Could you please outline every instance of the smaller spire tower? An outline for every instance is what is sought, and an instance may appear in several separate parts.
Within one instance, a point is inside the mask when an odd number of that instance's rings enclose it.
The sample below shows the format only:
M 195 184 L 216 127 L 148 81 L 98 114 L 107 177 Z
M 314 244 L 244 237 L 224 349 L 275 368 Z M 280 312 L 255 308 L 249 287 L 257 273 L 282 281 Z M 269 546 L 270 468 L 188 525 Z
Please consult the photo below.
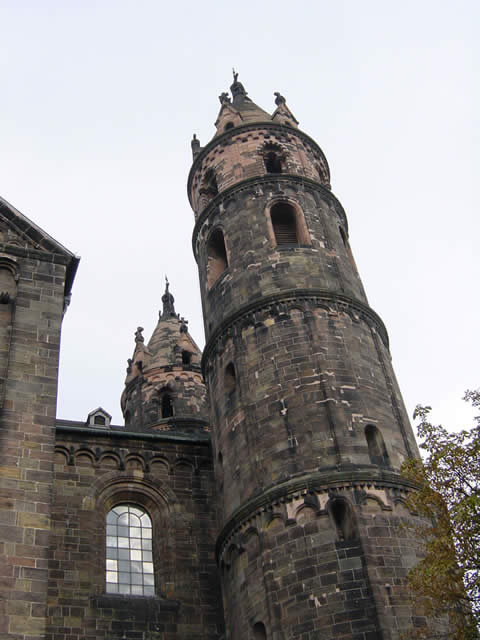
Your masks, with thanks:
M 127 374 L 121 400 L 121 405 L 126 427 L 131 431 L 179 431 L 204 430 L 208 424 L 208 411 L 206 403 L 206 394 L 201 371 L 201 352 L 188 331 L 188 321 L 175 312 L 174 297 L 169 289 L 170 283 L 166 277 L 165 291 L 162 297 L 163 308 L 159 313 L 158 323 L 149 341 L 145 344 L 142 327 L 138 327 L 135 333 L 135 346 L 132 358 L 128 360 Z

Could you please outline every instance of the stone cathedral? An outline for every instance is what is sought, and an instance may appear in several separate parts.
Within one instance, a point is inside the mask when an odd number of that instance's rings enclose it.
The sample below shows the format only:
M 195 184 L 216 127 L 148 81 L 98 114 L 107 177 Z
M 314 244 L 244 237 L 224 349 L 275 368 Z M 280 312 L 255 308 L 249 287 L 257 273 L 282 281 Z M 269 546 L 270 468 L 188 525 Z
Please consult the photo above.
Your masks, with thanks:
M 100 406 L 80 422 L 55 416 L 61 326 L 79 259 L 8 203 L 0 198 L 0 639 L 20 640 L 399 640 L 402 633 L 426 622 L 411 603 L 404 581 L 408 571 L 422 555 L 421 541 L 414 539 L 411 526 L 416 517 L 404 506 L 407 493 L 415 489 L 399 474 L 404 459 L 419 455 L 391 363 L 387 330 L 369 304 L 350 248 L 346 213 L 331 190 L 329 166 L 320 146 L 300 129 L 282 94 L 276 93 L 273 115 L 254 104 L 236 74 L 229 93 L 222 93 L 215 135 L 204 147 L 194 135 L 187 193 L 194 213 L 193 249 L 198 266 L 206 340 L 203 354 L 191 337 L 167 283 L 156 328 L 150 338 L 138 327 L 121 396 L 124 425 L 111 425 L 111 416 Z

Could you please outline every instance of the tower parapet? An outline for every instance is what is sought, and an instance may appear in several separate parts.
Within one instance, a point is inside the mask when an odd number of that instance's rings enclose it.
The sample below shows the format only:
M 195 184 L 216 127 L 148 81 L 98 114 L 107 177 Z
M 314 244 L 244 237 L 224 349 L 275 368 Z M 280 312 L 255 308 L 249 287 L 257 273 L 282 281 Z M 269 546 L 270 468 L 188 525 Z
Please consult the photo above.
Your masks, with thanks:
M 407 608 L 404 577 L 421 549 L 421 541 L 408 539 L 407 529 L 398 528 L 399 521 L 412 522 L 401 501 L 411 488 L 398 473 L 404 458 L 419 454 L 391 365 L 387 332 L 379 316 L 370 308 L 350 249 L 345 211 L 330 189 L 330 172 L 323 152 L 313 140 L 300 130 L 282 95 L 276 93 L 276 109 L 272 117 L 255 105 L 235 76 L 231 99 L 223 93 L 215 138 L 195 154 L 187 185 L 195 218 L 193 247 L 199 270 L 207 342 L 202 363 L 209 394 L 218 493 L 220 530 L 217 542 L 217 559 L 222 571 L 226 620 L 232 640 L 249 637 L 308 640 L 320 627 L 324 638 L 338 637 L 342 627 L 345 637 L 394 639 L 412 621 L 413 611 L 394 621 L 391 597 Z

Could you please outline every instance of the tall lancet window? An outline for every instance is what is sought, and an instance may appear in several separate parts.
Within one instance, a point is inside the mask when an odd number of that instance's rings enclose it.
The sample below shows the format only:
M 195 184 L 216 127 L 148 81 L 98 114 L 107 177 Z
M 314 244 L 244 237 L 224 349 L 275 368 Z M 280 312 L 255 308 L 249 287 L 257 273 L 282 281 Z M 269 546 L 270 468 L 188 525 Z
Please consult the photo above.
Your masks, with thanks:
M 155 594 L 153 561 L 152 554 L 152 524 L 149 516 L 144 509 L 138 506 L 129 504 L 122 504 L 115 507 L 108 513 L 106 525 L 106 592 L 111 593 L 150 596 Z
M 289 203 L 279 202 L 272 206 L 271 211 L 271 219 L 277 245 L 298 245 L 297 226 L 296 217 L 294 208 Z
M 390 466 L 390 461 L 389 457 L 381 432 L 376 426 L 370 424 L 365 427 L 365 435 L 367 442 L 368 450 L 371 463 L 377 465 L 384 467 Z
M 207 287 L 210 288 L 228 267 L 228 262 L 227 255 L 223 233 L 220 228 L 216 228 L 209 237 L 207 244 Z
M 161 407 L 162 418 L 166 418 L 174 416 L 173 415 L 173 406 L 172 402 L 171 397 L 168 393 L 166 393 L 162 396 Z

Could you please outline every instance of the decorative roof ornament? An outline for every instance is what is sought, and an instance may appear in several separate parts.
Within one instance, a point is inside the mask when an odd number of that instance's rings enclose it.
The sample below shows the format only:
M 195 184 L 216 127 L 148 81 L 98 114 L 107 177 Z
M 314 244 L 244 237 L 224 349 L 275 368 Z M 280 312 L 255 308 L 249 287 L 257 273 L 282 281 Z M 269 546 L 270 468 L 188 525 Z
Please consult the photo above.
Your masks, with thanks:
M 294 126 L 299 124 L 295 117 L 289 108 L 286 103 L 286 98 L 279 92 L 274 92 L 275 99 L 276 109 L 271 118 L 273 120 L 289 126 Z
M 136 331 L 135 334 L 135 341 L 137 344 L 140 343 L 144 343 L 144 338 L 142 334 L 144 328 L 139 326 Z
M 174 305 L 174 299 L 173 295 L 169 291 L 169 282 L 167 276 L 165 276 L 166 286 L 164 295 L 162 296 L 163 310 L 162 314 L 160 316 L 161 318 L 176 317 Z
M 228 92 L 222 92 L 220 96 L 219 95 L 219 100 L 222 105 L 227 104 L 231 104 L 231 100 L 228 94 Z
M 237 97 L 241 100 L 247 96 L 247 93 L 242 83 L 238 82 L 238 73 L 232 68 L 234 81 L 230 88 L 234 103 Z
M 195 133 L 194 132 L 193 137 L 191 143 L 192 152 L 194 156 L 199 153 L 201 149 L 200 142 Z

